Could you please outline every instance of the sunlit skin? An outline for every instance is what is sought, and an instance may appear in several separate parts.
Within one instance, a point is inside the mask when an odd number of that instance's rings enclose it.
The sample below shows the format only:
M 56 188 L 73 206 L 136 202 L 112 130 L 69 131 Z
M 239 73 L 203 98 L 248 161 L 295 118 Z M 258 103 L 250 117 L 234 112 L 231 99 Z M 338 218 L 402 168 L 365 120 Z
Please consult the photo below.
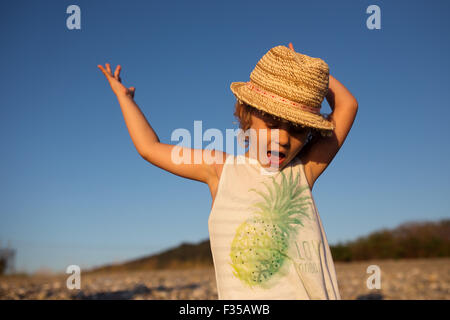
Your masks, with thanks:
M 119 103 L 129 133 L 139 155 L 148 162 L 162 169 L 182 177 L 206 183 L 210 189 L 213 205 L 222 171 L 227 154 L 219 150 L 211 151 L 204 149 L 183 148 L 183 153 L 190 153 L 192 159 L 199 155 L 202 163 L 186 163 L 176 164 L 172 159 L 172 152 L 176 145 L 162 143 L 134 99 L 135 93 L 135 87 L 127 87 L 123 84 L 120 75 L 122 69 L 119 64 L 113 73 L 110 63 L 106 63 L 105 67 L 97 65 L 106 78 Z M 329 80 L 329 90 L 326 98 L 332 110 L 328 119 L 336 125 L 331 137 L 318 139 L 301 157 L 307 179 L 311 190 L 316 180 L 327 167 L 343 144 L 351 128 L 358 109 L 358 102 L 342 83 L 330 75 Z M 257 116 L 252 116 L 252 127 L 256 130 L 267 128 L 267 147 L 280 146 L 280 151 L 285 152 L 286 156 L 280 169 L 287 165 L 302 149 L 307 137 L 307 132 L 297 132 L 285 122 L 274 123 L 269 119 L 263 119 Z M 275 129 L 279 129 L 279 141 L 271 141 L 271 132 Z M 212 163 L 205 161 L 210 154 L 220 160 Z M 174 106 L 172 111 L 175 112 L 181 106 Z M 148 106 L 149 112 L 153 111 L 152 106 Z M 271 166 L 260 162 L 263 167 Z M 290 42 L 289 47 L 294 50 Z
M 281 170 L 300 152 L 304 145 L 305 145 L 310 128 L 298 126 L 295 126 L 287 121 L 280 121 L 275 119 L 268 114 L 267 113 L 263 115 L 257 113 L 251 115 L 251 129 L 254 129 L 256 133 L 257 142 L 252 145 L 256 147 L 257 160 L 263 168 L 268 168 L 272 167 Z M 283 153 L 285 157 L 280 165 L 274 164 L 267 161 L 267 151 L 277 151 Z M 264 136 L 265 133 L 267 143 L 265 147 L 260 148 L 260 141 Z M 246 157 L 252 157 L 251 151 L 249 149 L 245 154 Z M 278 131 L 278 140 L 276 133 L 272 131 Z

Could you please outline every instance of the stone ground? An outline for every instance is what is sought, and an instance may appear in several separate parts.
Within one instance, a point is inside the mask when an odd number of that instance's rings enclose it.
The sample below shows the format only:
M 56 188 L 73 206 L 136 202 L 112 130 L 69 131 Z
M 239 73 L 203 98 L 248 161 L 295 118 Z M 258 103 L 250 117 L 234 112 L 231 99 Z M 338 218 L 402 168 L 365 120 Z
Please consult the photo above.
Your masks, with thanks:
M 67 275 L 51 276 L 6 276 L 0 277 L 0 299 L 217 299 L 217 292 L 213 268 L 192 270 L 135 272 L 92 275 L 88 274 L 82 275 L 81 290 L 69 290 L 66 286 Z M 342 299 L 450 299 L 450 258 L 441 258 L 437 259 L 387 260 L 341 263 L 335 263 L 339 286 Z M 369 265 L 378 265 L 381 270 L 381 289 L 369 290 L 366 285 L 366 280 L 371 275 L 365 272 Z

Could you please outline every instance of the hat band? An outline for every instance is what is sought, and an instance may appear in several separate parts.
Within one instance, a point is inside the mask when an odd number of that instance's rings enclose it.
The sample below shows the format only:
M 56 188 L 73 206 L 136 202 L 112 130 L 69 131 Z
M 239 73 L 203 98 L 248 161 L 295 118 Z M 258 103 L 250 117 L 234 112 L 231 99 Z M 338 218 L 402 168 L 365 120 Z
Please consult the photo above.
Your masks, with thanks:
M 312 113 L 316 114 L 320 114 L 320 108 L 316 108 L 297 103 L 288 99 L 282 97 L 271 92 L 266 91 L 262 89 L 250 82 L 245 83 L 249 89 L 258 93 L 258 94 L 272 98 L 272 99 L 285 104 L 290 105 L 302 110 Z

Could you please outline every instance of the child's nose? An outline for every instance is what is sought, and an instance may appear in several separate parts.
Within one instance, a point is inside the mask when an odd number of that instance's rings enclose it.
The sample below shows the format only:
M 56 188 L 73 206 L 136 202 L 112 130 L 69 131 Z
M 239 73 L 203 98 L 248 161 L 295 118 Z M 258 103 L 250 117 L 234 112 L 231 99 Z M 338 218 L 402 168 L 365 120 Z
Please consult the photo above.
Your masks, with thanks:
M 288 145 L 289 141 L 289 136 L 290 138 L 289 132 L 285 129 L 281 129 L 280 132 L 280 136 L 279 141 L 280 145 L 284 146 Z
M 289 139 L 290 135 L 288 130 L 286 129 L 288 128 L 279 128 L 278 131 L 278 139 L 273 139 L 279 141 L 274 141 L 272 142 L 277 142 L 282 146 L 286 148 L 287 147 L 289 143 Z

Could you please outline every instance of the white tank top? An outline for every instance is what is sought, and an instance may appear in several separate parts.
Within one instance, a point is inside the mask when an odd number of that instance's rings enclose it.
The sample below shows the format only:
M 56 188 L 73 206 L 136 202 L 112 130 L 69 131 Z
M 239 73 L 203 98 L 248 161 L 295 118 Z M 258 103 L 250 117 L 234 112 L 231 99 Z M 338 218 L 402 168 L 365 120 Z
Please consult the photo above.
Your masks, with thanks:
M 306 178 L 302 162 L 297 158 L 280 171 L 267 171 L 256 159 L 228 154 L 221 175 L 215 200 L 209 217 L 208 224 L 219 299 L 265 299 L 269 300 L 282 299 L 341 299 L 339 292 L 333 260 L 319 214 Z

